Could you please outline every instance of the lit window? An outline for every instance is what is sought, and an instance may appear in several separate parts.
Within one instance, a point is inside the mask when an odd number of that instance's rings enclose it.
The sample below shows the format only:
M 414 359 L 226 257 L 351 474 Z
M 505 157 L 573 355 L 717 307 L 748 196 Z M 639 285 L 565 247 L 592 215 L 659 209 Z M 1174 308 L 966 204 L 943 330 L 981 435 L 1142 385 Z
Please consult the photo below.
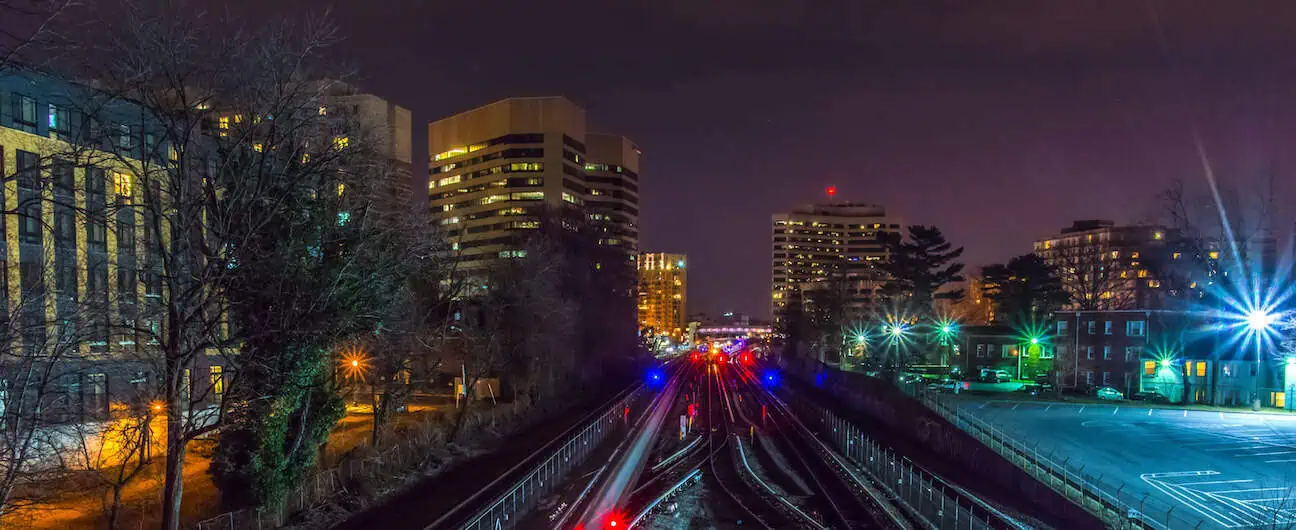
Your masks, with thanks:
M 1198 362 L 1196 366 L 1196 375 L 1199 377 L 1206 377 L 1206 372 L 1207 366 L 1206 362 Z
M 1111 258 L 1116 259 L 1114 258 L 1119 258 L 1119 251 L 1112 251 L 1110 254 Z
M 239 114 L 237 114 L 233 116 L 233 122 L 236 123 L 242 123 L 243 121 L 243 115 Z
M 563 192 L 562 195 L 563 201 L 574 204 L 579 204 L 580 200 L 572 194 L 567 192 Z
M 212 393 L 219 399 L 224 392 L 223 367 L 219 365 L 210 366 L 210 377 Z
M 115 172 L 114 175 L 114 189 L 117 196 L 122 197 L 128 197 L 132 196 L 132 185 L 131 176 L 125 173 Z
M 469 150 L 463 146 L 458 148 L 454 148 L 448 151 L 434 155 L 434 161 L 437 161 L 459 155 L 466 154 Z
M 530 191 L 528 192 L 519 192 L 511 194 L 513 200 L 544 200 L 544 192 L 536 191 Z M 517 212 L 521 214 L 525 212 Z
M 230 127 L 230 116 L 221 116 L 218 121 L 219 123 L 218 127 L 222 130 L 228 130 Z
M 195 107 L 196 110 L 209 110 L 210 108 L 210 103 L 205 101 L 196 104 Z
M 1160 284 L 1159 280 L 1148 280 L 1147 284 L 1149 288 L 1159 288 Z
M 334 142 L 335 146 L 339 149 L 346 149 L 349 145 L 349 137 L 335 137 Z
M 318 115 L 327 115 L 327 106 L 322 105 L 318 107 Z
M 341 183 L 337 183 L 337 194 L 339 197 L 342 196 L 345 190 L 345 184 Z
M 1147 270 L 1139 270 L 1137 276 L 1140 278 L 1146 278 L 1149 274 Z
M 1180 259 L 1181 255 L 1181 253 L 1179 252 L 1174 252 L 1172 255 L 1172 259 Z
M 1156 361 L 1144 361 L 1144 371 L 1145 375 L 1152 376 L 1150 375 L 1155 375 L 1156 367 Z
M 1153 239 L 1155 240 L 1159 240 L 1163 239 L 1164 236 L 1162 232 L 1158 231 L 1153 233 Z
M 1140 257 L 1140 253 L 1138 252 L 1131 252 L 1130 257 L 1134 259 L 1136 259 Z
M 264 150 L 263 144 L 258 142 L 253 144 L 253 150 L 259 153 L 259 152 L 263 152 L 263 148 Z
M 461 180 L 461 175 L 453 175 L 455 176 L 445 177 L 437 181 L 436 186 L 445 186 L 450 184 L 459 183 Z

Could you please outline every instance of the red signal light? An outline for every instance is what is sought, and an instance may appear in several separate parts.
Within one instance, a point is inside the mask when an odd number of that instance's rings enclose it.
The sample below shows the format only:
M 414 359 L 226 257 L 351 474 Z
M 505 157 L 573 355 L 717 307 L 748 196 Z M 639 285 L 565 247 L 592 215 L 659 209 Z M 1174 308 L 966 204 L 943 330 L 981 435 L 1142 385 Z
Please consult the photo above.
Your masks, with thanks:
M 603 527 L 608 530 L 618 530 L 628 527 L 622 519 L 623 519 L 622 515 L 616 512 L 612 512 L 605 517 Z

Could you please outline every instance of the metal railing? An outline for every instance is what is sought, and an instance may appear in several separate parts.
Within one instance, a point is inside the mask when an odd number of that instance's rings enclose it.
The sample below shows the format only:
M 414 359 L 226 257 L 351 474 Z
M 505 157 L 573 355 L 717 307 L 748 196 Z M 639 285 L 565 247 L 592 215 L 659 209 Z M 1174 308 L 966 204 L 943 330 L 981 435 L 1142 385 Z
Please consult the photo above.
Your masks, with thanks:
M 1123 482 L 1116 484 L 1085 472 L 1084 465 L 1072 462 L 1069 456 L 1060 459 L 1052 449 L 1043 449 L 1037 444 L 1028 445 L 1017 440 L 994 425 L 961 409 L 957 398 L 927 389 L 919 383 L 901 384 L 903 392 L 919 401 L 957 427 L 966 432 L 1039 481 L 1099 518 L 1110 528 L 1121 528 L 1165 530 L 1171 528 L 1199 528 L 1206 522 L 1200 518 L 1184 517 L 1189 514 L 1182 510 L 1175 512 L 1175 506 L 1147 493 L 1137 494 Z
M 961 495 L 946 489 L 945 482 L 915 467 L 892 451 L 864 435 L 861 429 L 825 410 L 823 420 L 830 431 L 830 438 L 837 450 L 853 464 L 868 474 L 895 498 L 902 501 L 933 528 L 956 530 L 976 530 L 1002 527 L 1011 524 L 1001 520 L 997 527 L 993 523 L 996 518 L 993 514 L 975 515 L 975 501 L 963 500 Z
M 596 449 L 613 427 L 613 423 L 621 420 L 625 406 L 640 393 L 636 391 L 628 393 L 580 431 L 574 434 L 558 449 L 506 492 L 496 497 L 492 503 L 478 511 L 461 527 L 465 530 L 487 530 L 512 528 L 544 498 L 562 485 L 563 478 L 572 470 L 581 465 L 589 454 Z

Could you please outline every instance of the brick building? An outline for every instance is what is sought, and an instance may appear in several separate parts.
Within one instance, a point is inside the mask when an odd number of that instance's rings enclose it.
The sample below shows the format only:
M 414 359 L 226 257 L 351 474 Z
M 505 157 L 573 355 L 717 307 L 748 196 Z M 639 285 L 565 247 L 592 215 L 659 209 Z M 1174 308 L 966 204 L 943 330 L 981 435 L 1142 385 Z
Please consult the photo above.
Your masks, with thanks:
M 968 326 L 961 328 L 959 336 L 959 351 L 952 361 L 965 376 L 977 377 L 985 369 L 1007 372 L 1013 379 L 1030 380 L 1047 376 L 1052 373 L 1054 356 L 1052 346 L 1045 340 L 1036 339 L 1033 343 L 1020 332 L 1006 326 L 993 325 L 989 326 Z

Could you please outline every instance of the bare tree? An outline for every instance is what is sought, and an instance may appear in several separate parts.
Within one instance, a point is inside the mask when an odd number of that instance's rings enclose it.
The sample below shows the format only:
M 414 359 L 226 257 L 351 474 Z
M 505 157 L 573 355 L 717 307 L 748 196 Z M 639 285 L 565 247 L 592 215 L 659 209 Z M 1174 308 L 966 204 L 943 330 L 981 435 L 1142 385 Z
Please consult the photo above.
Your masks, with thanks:
M 365 369 L 374 415 L 370 441 L 376 446 L 397 412 L 405 408 L 414 388 L 415 380 L 427 380 L 449 363 L 446 341 L 464 288 L 464 278 L 456 273 L 459 261 L 432 218 L 418 206 L 411 208 L 392 208 L 393 212 L 384 216 L 384 233 L 391 238 L 388 268 L 395 271 L 402 277 L 380 331 L 371 338 L 365 338 Z M 390 204 L 405 205 L 405 201 L 395 200 Z
M 1154 264 L 1169 293 L 1183 299 L 1194 299 L 1202 292 L 1205 285 L 1226 270 L 1236 271 L 1229 276 L 1236 282 L 1256 281 L 1272 263 L 1266 263 L 1273 244 L 1272 230 L 1275 177 L 1269 174 L 1259 186 L 1240 188 L 1231 183 L 1211 180 L 1207 191 L 1197 192 L 1190 189 L 1182 179 L 1175 179 L 1156 197 L 1159 210 L 1155 216 L 1174 231 L 1175 239 L 1167 251 L 1169 255 L 1160 257 Z
M 1135 308 L 1139 302 L 1139 286 L 1138 267 L 1131 266 L 1131 261 L 1139 258 L 1099 251 L 1089 247 L 1077 247 L 1072 253 L 1060 255 L 1054 262 L 1053 266 L 1057 276 L 1070 298 L 1070 306 L 1081 311 L 1120 310 Z
M 265 401 L 253 391 L 239 391 L 249 376 L 290 378 L 273 388 L 307 391 L 323 400 L 331 393 L 316 378 L 292 371 L 322 362 L 317 344 L 332 343 L 373 316 L 337 313 L 337 307 L 360 303 L 353 288 L 370 269 L 361 266 L 354 236 L 372 195 L 365 191 L 378 142 L 370 142 L 355 116 L 328 103 L 346 86 L 317 70 L 322 51 L 336 41 L 334 27 L 322 22 L 268 24 L 253 28 L 231 20 L 215 19 L 172 4 L 140 6 L 128 3 L 122 11 L 113 6 L 99 30 L 78 53 L 86 61 L 71 65 L 75 76 L 95 80 L 94 91 L 79 102 L 78 114 L 84 117 L 85 147 L 67 155 L 84 167 L 102 168 L 111 183 L 113 215 L 118 227 L 134 227 L 141 250 L 133 262 L 145 295 L 120 322 L 116 331 L 142 347 L 134 353 L 156 367 L 166 425 L 163 528 L 178 529 L 187 442 L 218 427 L 236 404 L 240 414 L 253 412 L 265 402 L 292 406 L 290 421 L 314 430 L 331 428 L 329 405 Z M 287 446 L 287 461 L 310 460 L 312 445 Z M 202 385 L 209 366 L 226 368 Z M 296 442 L 316 437 L 302 432 Z
M 62 425 L 57 429 L 69 443 L 59 454 L 63 472 L 69 475 L 88 475 L 104 493 L 104 513 L 109 529 L 119 529 L 123 521 L 123 492 L 129 484 L 150 469 L 155 457 L 164 447 L 164 440 L 159 431 L 163 429 L 161 413 L 163 408 L 161 403 L 153 400 L 154 390 L 135 391 L 130 396 L 121 396 L 112 403 L 107 421 L 77 422 Z
M 37 63 L 41 55 L 50 53 L 58 47 L 49 45 L 58 39 L 56 28 L 59 20 L 69 10 L 80 4 L 74 0 L 0 0 L 0 72 L 17 67 L 28 67 Z

